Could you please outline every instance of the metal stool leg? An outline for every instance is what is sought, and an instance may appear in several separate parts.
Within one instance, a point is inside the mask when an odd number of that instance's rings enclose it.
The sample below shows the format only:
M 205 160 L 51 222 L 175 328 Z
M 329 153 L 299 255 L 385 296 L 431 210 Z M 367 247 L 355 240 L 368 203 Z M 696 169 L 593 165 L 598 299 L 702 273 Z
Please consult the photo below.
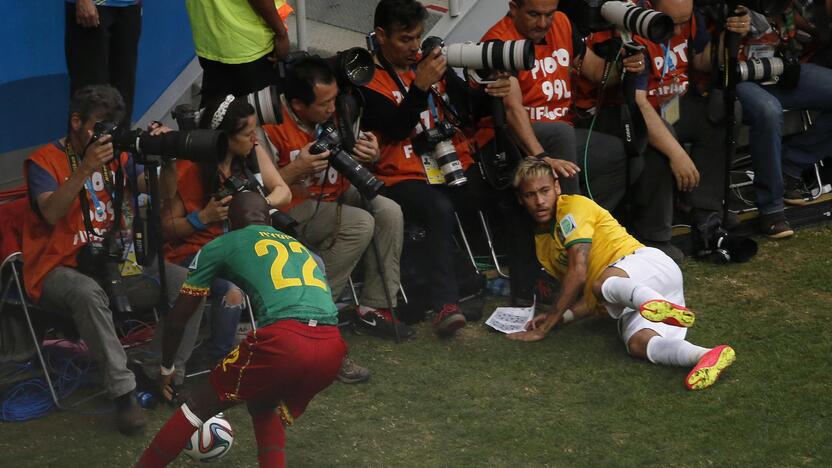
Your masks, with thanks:
M 456 211 L 454 214 L 459 232 L 463 242 L 465 248 L 471 262 L 472 266 L 477 274 L 480 274 L 481 272 L 477 266 L 473 253 L 471 249 L 466 235 L 464 231 L 459 217 Z
M 817 183 L 818 187 L 817 193 L 810 193 L 810 201 L 813 201 L 819 198 L 824 192 L 824 186 L 823 181 L 821 175 L 820 169 L 823 165 L 823 161 L 819 161 L 814 164 L 814 169 L 815 179 Z
M 29 331 L 32 337 L 37 355 L 48 387 L 53 400 L 56 406 L 61 409 L 67 409 L 60 403 L 52 380 L 49 374 L 49 370 L 41 350 L 41 344 L 34 329 L 30 315 L 28 306 L 26 303 L 26 296 L 19 279 L 17 269 L 12 260 L 11 266 L 13 277 L 20 300 Z
M 478 214 L 487 242 L 492 259 L 494 262 L 496 270 L 499 276 L 505 278 L 509 278 L 509 275 L 503 272 L 500 266 L 495 249 L 493 243 L 489 228 L 485 218 L 484 213 L 480 210 Z
M 352 296 L 354 300 L 354 304 L 359 307 L 359 301 L 354 283 L 351 277 L 352 276 L 348 276 L 348 282 L 351 292 Z

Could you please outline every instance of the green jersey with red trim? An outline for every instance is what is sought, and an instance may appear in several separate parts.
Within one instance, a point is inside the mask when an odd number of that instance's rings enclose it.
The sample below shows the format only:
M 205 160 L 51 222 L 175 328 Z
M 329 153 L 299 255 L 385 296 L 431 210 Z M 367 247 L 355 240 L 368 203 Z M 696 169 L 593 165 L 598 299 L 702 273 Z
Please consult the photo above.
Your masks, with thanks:
M 181 294 L 196 296 L 207 296 L 212 282 L 218 276 L 237 284 L 248 296 L 259 326 L 264 326 L 279 320 L 294 319 L 305 322 L 314 321 L 321 325 L 334 325 L 338 323 L 336 307 L 332 300 L 330 289 L 324 276 L 310 252 L 296 239 L 270 226 L 260 225 L 252 225 L 223 235 L 206 244 L 197 254 L 191 264 L 188 278 L 182 287 Z

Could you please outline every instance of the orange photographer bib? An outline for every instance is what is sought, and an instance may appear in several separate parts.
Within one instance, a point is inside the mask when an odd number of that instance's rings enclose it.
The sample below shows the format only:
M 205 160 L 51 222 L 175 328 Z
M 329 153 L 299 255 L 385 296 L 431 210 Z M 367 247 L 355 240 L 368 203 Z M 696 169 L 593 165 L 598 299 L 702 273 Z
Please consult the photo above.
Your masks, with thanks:
M 263 129 L 270 141 L 277 151 L 277 164 L 279 168 L 284 167 L 297 158 L 302 147 L 316 139 L 300 127 L 294 116 L 290 114 L 284 102 L 283 111 L 283 122 L 279 125 L 264 125 Z M 329 166 L 330 169 L 319 172 L 312 177 L 308 186 L 297 188 L 293 187 L 292 194 L 292 201 L 284 210 L 288 210 L 311 197 L 316 199 L 321 195 L 321 200 L 329 202 L 336 201 L 341 194 L 349 187 L 349 182 L 344 178 L 333 168 Z
M 416 125 L 409 138 L 397 141 L 387 138 L 378 132 L 374 132 L 380 141 L 381 158 L 375 167 L 377 176 L 387 185 L 391 186 L 405 180 L 428 180 L 426 173 L 426 166 L 430 162 L 422 160 L 430 155 L 418 155 L 414 152 L 411 138 L 423 131 L 422 124 L 427 128 L 434 128 L 434 119 L 427 107 L 420 115 L 421 124 Z M 405 99 L 402 93 L 390 74 L 381 67 L 377 66 L 373 79 L 366 87 L 384 96 L 397 105 Z M 466 137 L 458 130 L 452 141 L 464 171 L 474 164 Z M 411 70 L 399 75 L 404 85 L 408 90 L 415 77 L 415 72 Z M 445 94 L 445 84 L 443 79 L 438 84 L 440 94 Z M 441 105 L 436 105 L 440 120 L 445 118 Z

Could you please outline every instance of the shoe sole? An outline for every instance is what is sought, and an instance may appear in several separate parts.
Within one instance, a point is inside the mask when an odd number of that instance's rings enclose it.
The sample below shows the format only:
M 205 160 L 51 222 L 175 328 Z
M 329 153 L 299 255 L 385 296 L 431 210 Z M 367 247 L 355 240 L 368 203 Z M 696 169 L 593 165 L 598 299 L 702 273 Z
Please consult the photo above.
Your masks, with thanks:
M 353 384 L 364 383 L 369 381 L 371 377 L 370 375 L 363 377 L 352 378 L 343 376 L 340 374 L 335 378 L 339 381 L 345 384 Z
M 794 231 L 792 230 L 786 230 L 788 231 L 783 231 L 778 233 L 768 234 L 766 234 L 767 237 L 773 239 L 780 239 L 790 237 L 794 235 Z
M 791 206 L 804 206 L 808 204 L 808 201 L 805 199 L 784 199 L 784 203 Z
M 396 336 L 393 334 L 388 334 L 384 332 L 378 331 L 374 328 L 365 326 L 358 325 L 358 322 L 354 322 L 352 328 L 353 332 L 357 335 L 364 336 L 371 336 L 386 339 L 396 340 Z M 409 339 L 414 338 L 416 334 L 414 329 L 413 331 L 412 328 L 409 334 L 400 334 L 399 337 L 401 339 Z
M 694 369 L 686 378 L 685 382 L 688 389 L 693 390 L 701 390 L 712 386 L 718 379 L 723 371 L 731 365 L 732 365 L 736 358 L 736 353 L 730 346 L 726 346 L 721 351 L 718 359 L 713 365 Z
M 695 316 L 692 311 L 682 306 L 677 305 L 665 300 L 657 300 L 653 301 L 649 301 L 640 307 L 640 314 L 646 319 L 652 322 L 663 323 L 679 327 L 687 328 L 692 326 L 695 320 Z
M 465 326 L 467 322 L 463 314 L 454 314 L 447 317 L 435 326 L 437 333 L 441 336 L 449 336 L 455 333 L 459 329 Z

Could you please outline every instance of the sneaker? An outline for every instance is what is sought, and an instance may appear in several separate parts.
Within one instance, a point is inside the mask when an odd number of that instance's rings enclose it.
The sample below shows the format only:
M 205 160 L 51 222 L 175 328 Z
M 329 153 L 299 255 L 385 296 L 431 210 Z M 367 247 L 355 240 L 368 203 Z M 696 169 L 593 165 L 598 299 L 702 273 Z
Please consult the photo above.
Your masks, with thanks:
M 640 310 L 640 314 L 646 319 L 653 322 L 659 322 L 679 327 L 687 328 L 693 325 L 695 318 L 694 313 L 686 307 L 677 305 L 665 300 L 650 300 L 641 305 Z
M 733 363 L 736 357 L 735 352 L 729 345 L 720 345 L 707 352 L 698 362 L 685 379 L 685 384 L 688 389 L 693 390 L 700 390 L 709 387 L 715 383 L 723 371 Z
M 136 398 L 135 390 L 116 398 L 114 402 L 116 406 L 116 424 L 118 429 L 121 433 L 129 436 L 136 435 L 142 432 L 146 424 L 144 413 Z
M 681 249 L 680 249 L 674 245 L 669 241 L 645 241 L 645 246 L 655 248 L 660 250 L 673 260 L 676 264 L 681 264 L 685 257 L 685 256 Z
M 769 238 L 778 239 L 786 238 L 792 236 L 794 232 L 791 227 L 783 212 L 781 211 L 774 213 L 761 215 L 759 219 L 761 233 Z
M 798 206 L 805 205 L 810 198 L 811 200 L 811 195 L 802 178 L 795 178 L 786 174 L 783 174 L 784 196 L 784 202 L 789 205 L 796 205 Z
M 370 379 L 371 375 L 370 371 L 368 369 L 358 365 L 347 356 L 345 355 L 342 361 L 341 367 L 337 375 L 337 379 L 342 383 L 351 384 L 362 383 L 366 382 Z
M 407 339 L 412 337 L 416 334 L 414 329 L 394 319 L 392 313 L 387 309 L 379 308 L 363 314 L 357 312 L 354 324 L 354 331 L 358 334 L 364 334 L 387 338 L 395 339 L 397 330 L 400 339 Z
M 443 305 L 442 309 L 437 313 L 433 321 L 433 324 L 436 331 L 440 336 L 450 336 L 457 330 L 466 325 L 466 320 L 459 306 L 454 303 L 450 303 Z

